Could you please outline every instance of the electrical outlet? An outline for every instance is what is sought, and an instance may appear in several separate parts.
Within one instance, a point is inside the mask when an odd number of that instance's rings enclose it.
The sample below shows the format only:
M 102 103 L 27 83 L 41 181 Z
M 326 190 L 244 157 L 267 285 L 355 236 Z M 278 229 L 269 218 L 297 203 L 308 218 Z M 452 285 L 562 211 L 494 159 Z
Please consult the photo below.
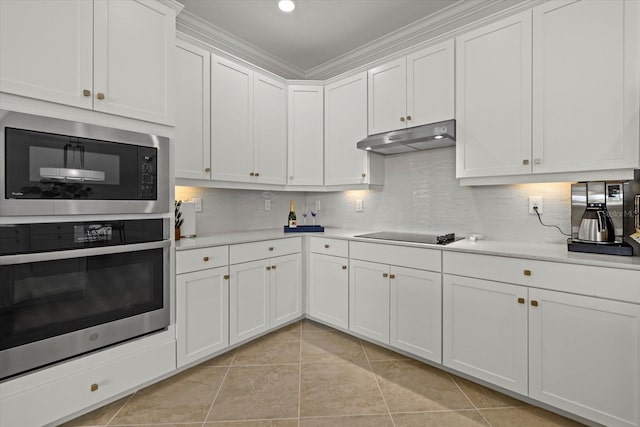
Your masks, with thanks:
M 271 209 L 271 200 L 269 199 L 265 199 L 264 202 L 264 207 L 265 211 L 270 211 Z
M 363 210 L 363 202 L 360 198 L 359 200 L 356 200 L 356 212 L 362 212 Z
M 529 214 L 531 214 L 535 215 L 536 213 L 535 209 L 533 208 L 537 207 L 537 210 L 539 214 L 543 214 L 543 198 L 540 196 L 529 196 L 529 204 L 528 202 L 529 208 Z
M 315 200 L 315 212 L 320 211 L 321 206 L 320 205 L 320 200 Z
M 191 200 L 195 205 L 195 211 L 198 212 L 202 212 L 203 209 L 202 204 L 202 198 L 192 198 Z

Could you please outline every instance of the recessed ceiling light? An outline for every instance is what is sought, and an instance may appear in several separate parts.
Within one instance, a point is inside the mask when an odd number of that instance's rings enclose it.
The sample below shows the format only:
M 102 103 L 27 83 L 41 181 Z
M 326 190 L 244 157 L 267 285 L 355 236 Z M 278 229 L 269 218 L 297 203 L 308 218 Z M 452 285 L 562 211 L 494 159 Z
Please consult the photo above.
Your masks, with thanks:
M 292 12 L 295 8 L 295 3 L 291 0 L 280 0 L 278 4 L 278 7 L 284 12 Z
M 444 137 L 441 135 L 437 135 L 433 138 L 436 139 L 441 139 Z

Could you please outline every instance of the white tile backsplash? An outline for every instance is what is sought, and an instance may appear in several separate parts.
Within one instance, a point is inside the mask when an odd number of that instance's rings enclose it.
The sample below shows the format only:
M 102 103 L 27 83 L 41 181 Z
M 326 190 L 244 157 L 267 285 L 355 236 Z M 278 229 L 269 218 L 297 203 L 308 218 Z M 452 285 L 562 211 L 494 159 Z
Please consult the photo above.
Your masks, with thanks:
M 256 230 L 282 227 L 286 225 L 289 209 L 289 202 L 292 198 L 296 203 L 296 210 L 300 211 L 298 207 L 303 205 L 305 194 L 297 192 L 281 192 L 217 189 L 194 187 L 185 187 L 177 186 L 175 190 L 177 200 L 188 200 L 194 197 L 202 198 L 203 211 L 196 214 L 196 231 L 198 235 L 245 230 Z M 271 211 L 265 211 L 265 199 L 271 199 Z
M 570 232 L 570 183 L 530 184 L 472 187 L 461 187 L 455 177 L 455 147 L 447 147 L 385 157 L 385 185 L 382 191 L 368 191 L 364 190 L 327 193 L 274 192 L 176 187 L 176 197 L 184 200 L 194 197 L 203 197 L 203 212 L 197 214 L 197 230 L 199 234 L 243 230 L 252 230 L 282 227 L 285 223 L 291 198 L 296 201 L 298 220 L 302 223 L 302 208 L 306 202 L 310 207 L 317 199 L 322 203 L 317 223 L 331 227 L 376 231 L 389 230 L 434 233 L 452 232 L 464 236 L 470 233 L 480 233 L 493 240 L 520 240 L 536 242 L 562 242 L 567 239 L 555 229 L 541 226 L 536 216 L 528 214 L 528 196 L 544 197 L 544 213 L 541 217 L 545 223 L 558 225 L 566 232 Z M 264 211 L 264 198 L 271 198 L 271 212 Z M 357 199 L 363 200 L 364 212 L 355 212 Z

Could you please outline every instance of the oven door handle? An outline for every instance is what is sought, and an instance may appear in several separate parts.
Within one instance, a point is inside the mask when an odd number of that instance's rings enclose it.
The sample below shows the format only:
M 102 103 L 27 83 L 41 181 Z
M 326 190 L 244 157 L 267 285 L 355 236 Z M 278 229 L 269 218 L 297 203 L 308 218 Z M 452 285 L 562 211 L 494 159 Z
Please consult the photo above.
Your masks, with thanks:
M 0 266 L 5 265 L 12 265 L 29 263 L 47 261 L 76 258 L 123 253 L 162 248 L 168 248 L 172 243 L 168 240 L 152 242 L 95 248 L 79 249 L 61 251 L 41 252 L 35 253 L 0 256 Z

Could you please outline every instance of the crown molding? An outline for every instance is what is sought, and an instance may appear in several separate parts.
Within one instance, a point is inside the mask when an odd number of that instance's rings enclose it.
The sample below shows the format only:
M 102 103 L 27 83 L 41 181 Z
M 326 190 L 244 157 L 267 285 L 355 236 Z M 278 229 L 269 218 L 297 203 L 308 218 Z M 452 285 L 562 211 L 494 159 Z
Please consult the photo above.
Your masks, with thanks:
M 156 0 L 160 3 L 174 10 L 176 14 L 178 14 L 183 10 L 184 6 L 185 5 L 175 0 Z
M 212 46 L 284 78 L 291 79 L 301 79 L 305 77 L 305 71 L 292 65 L 252 44 L 212 24 L 185 10 L 178 15 L 176 25 L 177 31 L 181 32 L 197 39 Z
M 316 79 L 329 79 L 383 59 L 389 59 L 394 56 L 400 56 L 408 51 L 427 44 L 431 44 L 451 38 L 492 21 L 529 9 L 538 4 L 542 3 L 547 0 L 461 0 L 451 6 L 408 25 L 313 68 L 306 71 L 305 78 Z
M 176 24 L 177 30 L 222 51 L 286 79 L 300 79 L 327 80 L 342 74 L 370 67 L 373 62 L 400 56 L 419 47 L 445 40 L 504 17 L 529 9 L 548 0 L 461 0 L 444 9 L 361 46 L 311 69 L 303 70 L 220 28 L 185 10 L 178 15 Z

